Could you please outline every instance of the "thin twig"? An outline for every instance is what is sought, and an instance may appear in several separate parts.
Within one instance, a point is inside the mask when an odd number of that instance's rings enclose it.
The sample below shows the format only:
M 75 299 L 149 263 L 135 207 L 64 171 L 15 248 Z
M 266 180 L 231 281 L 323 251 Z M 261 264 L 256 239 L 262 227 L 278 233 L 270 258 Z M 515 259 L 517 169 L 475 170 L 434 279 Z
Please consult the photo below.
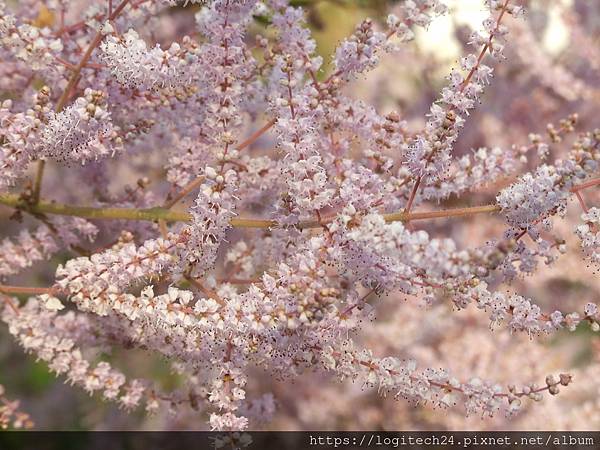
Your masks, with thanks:
M 578 185 L 574 185 L 571 189 L 571 192 L 575 193 L 581 190 L 591 187 L 595 186 L 600 185 L 600 178 L 597 178 Z
M 3 300 L 13 311 L 16 315 L 19 315 L 20 314 L 19 310 L 15 305 L 12 300 L 8 295 L 3 295 L 1 296 Z
M 588 213 L 589 211 L 586 204 L 584 199 L 579 190 L 575 190 L 577 191 L 574 191 L 579 202 L 582 208 L 585 213 Z
M 277 118 L 273 118 L 266 124 L 261 128 L 254 133 L 236 147 L 238 151 L 240 151 L 247 147 L 251 145 L 277 122 Z
M 213 290 L 207 287 L 200 281 L 188 275 L 185 275 L 184 278 L 188 281 L 195 287 L 221 305 L 225 304 L 224 300 Z
M 30 295 L 53 294 L 53 288 L 49 287 L 32 287 L 18 286 L 4 285 L 0 284 L 0 292 L 6 294 L 25 294 Z
M 184 198 L 190 193 L 197 188 L 204 182 L 205 178 L 204 176 L 199 176 L 191 182 L 186 185 L 180 192 L 171 199 L 165 202 L 163 206 L 164 208 L 169 209 L 172 207 Z
M 406 206 L 404 211 L 405 213 L 409 213 L 413 204 L 415 198 L 419 188 L 422 178 L 423 177 L 418 177 L 413 187 L 411 192 Z

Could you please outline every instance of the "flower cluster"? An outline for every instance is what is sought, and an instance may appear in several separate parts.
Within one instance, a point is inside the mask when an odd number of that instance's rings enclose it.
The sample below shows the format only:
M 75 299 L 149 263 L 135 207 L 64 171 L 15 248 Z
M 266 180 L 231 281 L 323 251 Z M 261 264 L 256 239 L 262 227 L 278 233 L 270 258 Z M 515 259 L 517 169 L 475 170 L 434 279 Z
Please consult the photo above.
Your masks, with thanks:
M 319 91 L 314 84 L 303 84 L 304 77 L 310 74 L 315 75 L 322 65 L 322 58 L 314 55 L 316 48 L 316 43 L 303 25 L 304 17 L 302 9 L 290 7 L 277 12 L 272 19 L 279 32 L 279 53 L 274 56 L 273 89 L 270 100 L 272 113 L 276 116 L 275 130 L 278 135 L 278 143 L 283 155 L 280 169 L 289 189 L 289 196 L 284 197 L 281 203 L 282 215 L 288 215 L 290 223 L 296 221 L 304 213 L 318 210 L 329 204 L 332 193 L 327 184 L 327 176 L 319 150 L 317 127 L 317 122 L 323 114 L 323 109 L 318 100 Z
M 495 59 L 501 58 L 508 29 L 500 21 L 504 14 L 518 15 L 520 10 L 507 2 L 500 4 L 494 1 L 488 2 L 490 16 L 483 23 L 484 33 L 475 32 L 471 35 L 470 44 L 480 51 L 479 56 L 472 53 L 460 59 L 460 71 L 453 69 L 449 77 L 450 84 L 442 89 L 440 101 L 432 104 L 424 135 L 418 137 L 411 145 L 406 148 L 409 167 L 412 173 L 425 181 L 434 181 L 447 176 L 453 146 L 458 137 L 458 133 L 465 123 L 465 117 L 476 105 L 486 85 L 490 83 L 493 69 L 482 63 L 483 56 L 489 53 Z M 494 15 L 499 8 L 500 12 L 497 16 Z
M 573 369 L 574 378 L 563 369 L 574 364 L 570 332 L 586 325 L 599 332 L 598 283 L 580 264 L 581 252 L 572 252 L 573 217 L 582 217 L 574 230 L 586 257 L 600 263 L 600 199 L 592 188 L 599 186 L 600 130 L 593 130 L 599 104 L 596 57 L 570 63 L 570 49 L 554 59 L 538 41 L 540 22 L 515 21 L 524 12 L 519 0 L 486 0 L 482 31 L 454 28 L 456 49 L 465 51 L 444 81 L 448 61 L 422 48 L 417 27 L 426 29 L 440 16 L 452 12 L 439 0 L 405 0 L 383 14 L 369 3 L 353 12 L 362 17 L 327 55 L 310 28 L 327 27 L 329 7 L 342 13 L 344 1 L 322 7 L 289 0 L 138 1 L 117 3 L 34 1 L 0 3 L 0 195 L 2 230 L 0 245 L 0 294 L 2 319 L 19 345 L 67 381 L 128 411 L 141 407 L 156 416 L 147 424 L 140 414 L 130 419 L 141 427 L 193 428 L 239 431 L 271 424 L 301 428 L 440 426 L 457 429 L 483 416 L 485 428 L 508 428 L 506 416 L 521 426 L 540 412 L 526 399 L 551 405 L 569 398 L 572 383 L 591 392 L 599 363 Z M 0 426 L 29 426 L 29 420 L 0 389 Z M 413 413 L 410 407 L 377 398 L 379 394 L 445 412 Z M 589 333 L 576 336 L 592 355 L 593 339 Z M 548 334 L 557 339 L 557 347 L 543 345 Z M 489 59 L 507 60 L 492 69 Z
M 512 412 L 518 412 L 523 396 L 539 402 L 542 398 L 540 392 L 547 390 L 554 394 L 558 392 L 558 385 L 568 386 L 572 378 L 566 374 L 562 374 L 558 377 L 549 374 L 545 387 L 525 386 L 520 390 L 512 385 L 508 393 L 502 392 L 502 386 L 477 378 L 473 378 L 466 382 L 461 382 L 444 370 L 428 369 L 419 372 L 415 360 L 402 361 L 395 358 L 374 358 L 370 351 L 357 349 L 350 343 L 344 343 L 339 351 L 329 347 L 323 354 L 323 363 L 326 368 L 338 372 L 342 377 L 361 377 L 367 385 L 376 386 L 382 392 L 393 392 L 395 396 L 417 401 L 425 401 L 439 407 L 453 406 L 460 397 L 464 397 L 467 414 L 492 415 L 498 411 L 505 398 L 507 398 Z
M 500 192 L 497 198 L 498 204 L 506 215 L 508 223 L 515 228 L 528 230 L 535 225 L 552 215 L 564 213 L 567 199 L 571 196 L 571 188 L 580 180 L 584 180 L 590 173 L 594 173 L 597 169 L 600 156 L 600 132 L 583 134 L 573 145 L 566 160 L 558 160 L 555 165 L 542 165 L 533 173 L 527 173 L 518 181 Z
M 556 187 L 561 179 L 560 174 L 551 166 L 544 165 L 537 169 L 534 174 L 527 174 L 518 182 L 503 190 L 498 196 L 497 200 L 502 209 L 507 211 L 507 222 L 517 228 L 528 228 L 541 218 L 545 218 L 552 211 L 557 209 L 562 203 L 563 209 L 567 194 Z
M 177 111 L 182 114 L 174 117 L 175 127 L 182 127 L 182 134 L 193 138 L 191 152 L 187 140 L 182 147 L 176 147 L 169 165 L 169 178 L 177 185 L 184 186 L 192 179 L 198 176 L 206 164 L 212 164 L 214 160 L 235 159 L 236 151 L 237 134 L 242 123 L 242 113 L 240 109 L 248 93 L 259 88 L 254 79 L 254 71 L 257 64 L 253 56 L 244 43 L 244 33 L 256 5 L 256 1 L 249 0 L 241 2 L 215 1 L 197 13 L 195 17 L 199 32 L 208 40 L 197 49 L 191 48 L 186 57 L 190 62 L 185 73 L 195 73 L 193 83 L 188 94 L 177 93 L 172 109 L 181 108 L 179 98 L 189 96 L 191 105 L 184 111 Z M 193 46 L 187 39 L 182 47 Z M 181 115 L 188 116 L 190 121 L 182 119 Z M 184 122 L 188 122 L 188 129 L 183 129 Z
M 102 390 L 105 399 L 119 402 L 125 407 L 130 408 L 137 405 L 140 399 L 143 387 L 140 391 L 140 380 L 133 380 L 126 384 L 125 376 L 120 372 L 114 369 L 106 362 L 100 362 L 95 367 L 83 357 L 81 350 L 75 345 L 78 334 L 85 332 L 86 325 L 85 319 L 73 313 L 57 316 L 56 307 L 49 309 L 40 305 L 39 300 L 32 300 L 18 310 L 6 309 L 2 319 L 8 324 L 10 333 L 14 336 L 27 352 L 35 353 L 39 359 L 47 363 L 50 370 L 58 374 L 65 374 L 68 380 L 73 384 L 81 385 L 85 390 L 91 394 L 98 390 Z M 46 305 L 54 303 L 46 300 Z M 62 306 L 58 300 L 53 301 Z
M 549 314 L 542 312 L 541 308 L 530 299 L 517 295 L 509 295 L 499 292 L 489 292 L 487 282 L 479 282 L 470 288 L 459 294 L 455 300 L 458 307 L 463 308 L 471 302 L 475 302 L 478 308 L 489 312 L 490 321 L 493 325 L 505 322 L 511 331 L 522 331 L 527 332 L 529 336 L 545 333 L 551 333 L 564 328 L 573 332 L 582 321 L 588 321 L 593 331 L 600 331 L 600 325 L 597 304 L 591 303 L 586 304 L 581 314 L 575 312 L 564 314 L 558 310 Z
M 36 156 L 36 144 L 43 128 L 51 113 L 49 102 L 50 91 L 46 86 L 33 95 L 33 107 L 21 112 L 10 112 L 13 105 L 12 100 L 4 100 L 0 106 L 0 150 L 0 187 L 12 186 L 22 175 L 31 159 Z
M 51 113 L 48 122 L 41 132 L 39 154 L 59 159 L 64 161 L 84 163 L 91 160 L 113 155 L 121 148 L 122 140 L 117 134 L 110 118 L 111 114 L 106 108 L 106 98 L 102 92 L 86 89 L 84 96 L 80 97 L 63 111 L 56 113 Z
M 386 37 L 384 33 L 374 31 L 372 21 L 366 20 L 359 25 L 351 38 L 343 42 L 336 50 L 335 64 L 336 72 L 347 76 L 356 73 L 360 73 L 364 71 L 368 68 L 372 68 L 376 66 L 378 62 L 376 52 L 378 48 L 382 46 L 386 39 Z
M 197 69 L 197 55 L 182 49 L 179 44 L 173 43 L 168 50 L 163 50 L 158 46 L 148 51 L 146 44 L 139 36 L 135 30 L 130 29 L 120 37 L 110 36 L 101 43 L 102 58 L 110 68 L 111 74 L 118 82 L 131 89 L 140 89 L 144 90 L 182 85 L 191 82 L 190 78 Z
M 370 214 L 361 219 L 355 216 L 356 210 L 348 208 L 329 226 L 329 230 L 334 236 L 335 242 L 329 251 L 335 259 L 341 261 L 343 270 L 351 271 L 355 278 L 374 288 L 384 287 L 388 289 L 399 288 L 408 292 L 413 292 L 415 286 L 438 286 L 444 283 L 445 279 L 466 277 L 472 272 L 468 252 L 458 252 L 452 239 L 443 240 L 431 239 L 425 231 L 411 233 L 399 222 L 387 224 L 380 214 Z
M 336 75 L 345 78 L 362 73 L 377 66 L 379 59 L 378 54 L 380 50 L 394 47 L 387 42 L 392 36 L 396 36 L 402 43 L 414 39 L 414 33 L 410 27 L 414 25 L 427 28 L 434 18 L 447 12 L 447 6 L 436 0 L 410 0 L 403 3 L 399 8 L 400 19 L 396 14 L 389 14 L 386 22 L 389 28 L 387 33 L 380 32 L 373 29 L 373 22 L 368 18 L 357 26 L 355 32 L 350 38 L 343 41 L 336 50 L 334 61 Z
M 34 424 L 28 414 L 20 410 L 20 402 L 17 400 L 9 400 L 4 396 L 5 392 L 4 386 L 0 385 L 0 397 L 3 403 L 0 407 L 0 427 L 5 429 L 12 425 L 12 427 L 16 429 L 25 428 L 32 428 Z
M 474 151 L 472 155 L 464 155 L 460 159 L 456 159 L 450 170 L 449 175 L 438 183 L 427 186 L 423 188 L 423 195 L 425 198 L 436 199 L 446 198 L 452 195 L 458 195 L 471 189 L 484 186 L 497 180 L 514 172 L 517 166 L 514 152 L 497 148 L 488 149 L 483 147 Z
M 447 6 L 442 2 L 435 0 L 410 0 L 403 3 L 400 7 L 400 12 L 402 19 L 394 14 L 390 14 L 387 19 L 387 23 L 391 30 L 403 41 L 408 41 L 414 39 L 414 34 L 410 28 L 412 24 L 427 28 L 436 16 L 446 14 L 448 10 Z
M 584 223 L 576 227 L 575 232 L 578 237 L 581 241 L 581 246 L 587 257 L 589 257 L 592 262 L 596 263 L 600 263 L 600 253 L 599 249 L 600 243 L 600 238 L 598 228 L 600 224 L 600 209 L 594 207 L 589 209 L 589 210 L 581 215 L 581 218 Z
M 190 210 L 192 217 L 192 222 L 189 228 L 189 237 L 181 260 L 184 266 L 192 264 L 194 275 L 202 274 L 214 265 L 219 247 L 224 239 L 226 231 L 229 227 L 231 218 L 235 215 L 235 194 L 238 182 L 236 174 L 232 169 L 221 175 L 213 168 L 207 165 L 204 171 L 207 180 L 201 187 L 194 206 Z
M 51 69 L 55 62 L 55 58 L 63 49 L 63 42 L 59 39 L 54 39 L 49 28 L 40 28 L 27 23 L 19 23 L 16 17 L 8 12 L 4 0 L 0 4 L 0 48 L 3 47 L 7 49 L 19 59 L 27 64 L 31 70 L 38 71 L 45 69 Z
M 184 242 L 185 235 L 180 236 L 173 236 L 167 239 L 146 240 L 143 246 L 138 247 L 132 242 L 120 244 L 104 252 L 93 254 L 90 258 L 84 257 L 70 259 L 64 266 L 60 265 L 56 270 L 57 286 L 61 289 L 65 289 L 82 310 L 90 310 L 100 314 L 105 314 L 110 306 L 112 293 L 121 291 L 136 280 L 156 276 L 169 269 L 176 261 L 174 254 Z
M 92 241 L 96 236 L 98 229 L 92 223 L 80 218 L 54 218 L 50 223 L 40 226 L 33 232 L 23 229 L 15 239 L 6 238 L 0 242 L 0 278 L 5 278 L 17 274 L 30 267 L 37 262 L 48 259 L 62 248 L 81 244 L 86 241 Z

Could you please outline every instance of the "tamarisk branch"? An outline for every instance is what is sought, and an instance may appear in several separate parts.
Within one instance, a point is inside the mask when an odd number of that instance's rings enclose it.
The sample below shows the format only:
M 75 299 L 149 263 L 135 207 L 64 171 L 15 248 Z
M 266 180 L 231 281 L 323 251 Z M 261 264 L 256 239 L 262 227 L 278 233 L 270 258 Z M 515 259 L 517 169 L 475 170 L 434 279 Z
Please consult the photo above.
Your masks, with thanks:
M 189 213 L 178 211 L 174 211 L 164 207 L 144 208 L 101 208 L 85 206 L 73 206 L 45 200 L 41 200 L 36 204 L 29 204 L 21 199 L 18 195 L 2 194 L 0 198 L 0 203 L 33 214 L 50 214 L 66 216 L 73 216 L 91 219 L 112 220 L 156 221 L 163 220 L 167 222 L 188 222 L 191 218 Z M 479 206 L 449 209 L 437 211 L 415 212 L 411 213 L 399 212 L 383 214 L 386 222 L 423 220 L 453 217 L 459 217 L 485 213 L 492 213 L 500 211 L 500 207 L 496 205 Z M 279 226 L 277 221 L 265 219 L 243 218 L 231 218 L 231 226 L 235 228 L 275 228 Z M 313 228 L 319 228 L 332 221 L 333 217 L 320 220 L 302 221 L 297 226 L 302 229 Z

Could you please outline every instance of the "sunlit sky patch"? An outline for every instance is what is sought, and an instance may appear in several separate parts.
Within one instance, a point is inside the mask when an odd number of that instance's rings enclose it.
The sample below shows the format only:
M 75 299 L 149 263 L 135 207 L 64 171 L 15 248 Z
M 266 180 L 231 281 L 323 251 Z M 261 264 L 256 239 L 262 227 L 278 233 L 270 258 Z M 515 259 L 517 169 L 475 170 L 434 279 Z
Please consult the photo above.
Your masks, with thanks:
M 460 48 L 454 36 L 453 31 L 455 25 L 465 25 L 474 29 L 480 29 L 482 21 L 488 16 L 483 0 L 448 0 L 444 2 L 450 7 L 450 14 L 435 19 L 428 30 L 417 30 L 417 37 L 420 47 L 424 50 L 453 59 L 460 56 Z M 543 2 L 549 13 L 549 22 L 543 37 L 543 46 L 551 53 L 556 54 L 563 50 L 568 44 L 568 29 L 561 17 L 562 8 L 566 5 L 571 5 L 573 0 L 554 0 L 550 2 Z

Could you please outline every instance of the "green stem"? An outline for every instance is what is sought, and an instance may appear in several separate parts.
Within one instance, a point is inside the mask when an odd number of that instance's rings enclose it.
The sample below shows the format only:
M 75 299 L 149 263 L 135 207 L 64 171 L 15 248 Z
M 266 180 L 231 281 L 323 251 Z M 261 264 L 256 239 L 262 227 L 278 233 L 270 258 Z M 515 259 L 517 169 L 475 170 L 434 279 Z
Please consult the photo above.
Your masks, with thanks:
M 191 220 L 191 216 L 185 212 L 173 211 L 165 207 L 143 208 L 105 208 L 81 206 L 75 206 L 41 200 L 36 204 L 29 204 L 17 195 L 11 194 L 0 194 L 0 203 L 12 207 L 34 214 L 49 214 L 97 219 L 130 220 L 176 222 L 185 222 Z M 402 212 L 383 214 L 386 222 L 423 220 L 439 218 L 466 216 L 475 214 L 499 212 L 500 207 L 496 205 L 486 205 L 482 206 L 450 209 L 437 211 L 417 212 L 408 213 Z M 268 228 L 277 227 L 278 223 L 272 220 L 245 218 L 235 218 L 230 221 L 232 226 L 238 228 Z M 328 217 L 320 221 L 303 221 L 298 224 L 298 228 L 319 228 L 332 221 L 335 217 Z
M 0 195 L 0 203 L 5 205 L 14 207 L 30 213 L 39 214 L 51 214 L 69 216 L 74 216 L 92 219 L 108 219 L 139 220 L 154 221 L 163 219 L 169 222 L 190 220 L 190 216 L 186 213 L 170 211 L 161 207 L 143 209 L 125 208 L 102 208 L 82 206 L 75 206 L 41 200 L 36 204 L 28 204 L 17 195 L 8 194 Z

